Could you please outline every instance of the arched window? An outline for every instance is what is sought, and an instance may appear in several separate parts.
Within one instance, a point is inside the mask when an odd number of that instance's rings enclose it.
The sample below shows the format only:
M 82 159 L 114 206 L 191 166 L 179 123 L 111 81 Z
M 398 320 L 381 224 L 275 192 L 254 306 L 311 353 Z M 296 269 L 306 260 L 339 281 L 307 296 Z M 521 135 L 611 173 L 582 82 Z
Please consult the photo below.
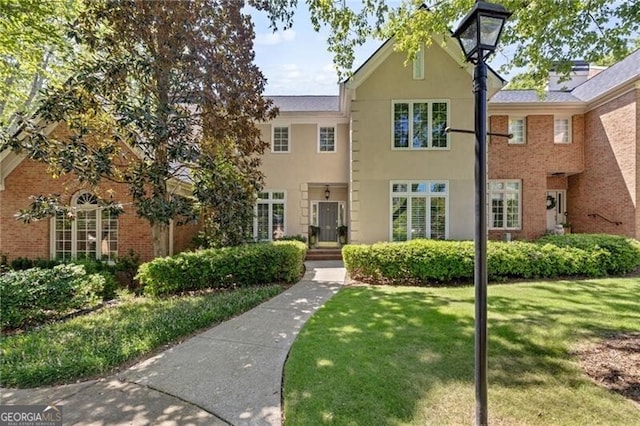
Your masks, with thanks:
M 111 215 L 110 210 L 101 208 L 95 195 L 88 192 L 81 192 L 73 198 L 69 215 L 59 214 L 53 219 L 52 232 L 52 252 L 53 258 L 63 260 L 89 258 L 103 260 L 114 260 L 117 254 L 118 234 L 118 222 L 117 217 Z

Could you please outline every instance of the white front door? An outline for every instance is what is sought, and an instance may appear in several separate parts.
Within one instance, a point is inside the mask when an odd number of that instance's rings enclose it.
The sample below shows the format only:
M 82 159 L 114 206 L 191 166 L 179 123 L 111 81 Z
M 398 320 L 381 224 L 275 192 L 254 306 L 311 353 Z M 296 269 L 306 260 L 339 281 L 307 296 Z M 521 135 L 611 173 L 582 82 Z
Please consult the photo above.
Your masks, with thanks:
M 566 190 L 552 190 L 547 192 L 546 203 L 547 211 L 547 230 L 552 231 L 556 228 L 557 225 L 566 223 Z

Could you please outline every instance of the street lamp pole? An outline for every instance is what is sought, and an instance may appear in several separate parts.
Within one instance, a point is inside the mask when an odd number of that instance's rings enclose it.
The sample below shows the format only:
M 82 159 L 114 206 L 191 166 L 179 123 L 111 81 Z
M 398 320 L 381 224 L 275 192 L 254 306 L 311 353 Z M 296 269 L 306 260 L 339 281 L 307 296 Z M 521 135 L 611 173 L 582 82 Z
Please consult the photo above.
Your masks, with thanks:
M 478 425 L 488 425 L 488 410 L 487 353 L 487 286 L 488 282 L 487 263 L 487 218 L 486 199 L 487 177 L 486 117 L 487 65 L 481 58 L 477 63 L 474 69 L 474 84 L 473 89 L 475 97 L 475 216 L 476 214 L 474 243 L 475 249 L 474 276 L 475 300 L 475 365 L 476 419 Z M 479 57 L 482 58 L 482 49 L 479 49 Z
M 487 129 L 487 67 L 485 60 L 496 48 L 506 20 L 511 14 L 503 6 L 482 1 L 476 1 L 474 7 L 467 15 L 453 34 L 458 41 L 465 55 L 466 61 L 474 63 L 473 89 L 475 101 L 475 231 L 474 239 L 475 251 L 474 279 L 475 295 L 475 376 L 476 422 L 478 426 L 488 425 L 487 343 L 487 285 L 488 281 L 487 264 L 487 215 L 486 200 L 487 178 L 487 149 L 486 145 Z

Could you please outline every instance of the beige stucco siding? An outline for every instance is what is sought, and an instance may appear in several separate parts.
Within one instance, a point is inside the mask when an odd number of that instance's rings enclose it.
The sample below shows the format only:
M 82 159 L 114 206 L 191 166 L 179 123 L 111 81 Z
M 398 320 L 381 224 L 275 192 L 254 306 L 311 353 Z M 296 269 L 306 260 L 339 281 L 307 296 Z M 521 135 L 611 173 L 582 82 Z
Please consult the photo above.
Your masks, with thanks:
M 331 188 L 331 200 L 347 202 L 347 191 L 349 164 L 349 125 L 344 117 L 324 117 L 320 115 L 308 118 L 291 113 L 283 113 L 272 123 L 259 125 L 264 139 L 271 144 L 272 126 L 289 126 L 290 153 L 273 153 L 269 148 L 263 156 L 261 169 L 265 175 L 265 190 L 284 190 L 286 194 L 285 226 L 287 235 L 306 234 L 308 229 L 310 200 L 318 199 L 319 187 L 324 195 L 324 185 L 338 185 L 343 189 Z M 319 127 L 336 126 L 336 153 L 318 152 Z
M 389 239 L 390 227 L 390 180 L 435 180 L 448 182 L 448 239 L 469 239 L 473 237 L 474 199 L 474 140 L 472 135 L 462 134 L 449 134 L 449 148 L 445 150 L 392 150 L 392 101 L 397 100 L 436 100 L 449 102 L 449 126 L 456 128 L 473 129 L 474 107 L 470 75 L 439 46 L 434 45 L 425 51 L 425 80 L 413 80 L 411 66 L 404 67 L 405 54 L 393 53 L 357 88 L 352 106 L 353 201 L 351 207 L 352 232 L 350 237 L 353 242 L 370 243 Z

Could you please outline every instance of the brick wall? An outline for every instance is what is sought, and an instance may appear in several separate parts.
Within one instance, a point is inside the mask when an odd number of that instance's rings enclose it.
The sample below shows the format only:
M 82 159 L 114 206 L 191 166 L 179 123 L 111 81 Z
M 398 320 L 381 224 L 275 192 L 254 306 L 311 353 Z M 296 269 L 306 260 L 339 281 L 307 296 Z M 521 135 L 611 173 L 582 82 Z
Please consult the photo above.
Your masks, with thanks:
M 534 239 L 546 233 L 546 189 L 564 189 L 566 175 L 581 172 L 584 167 L 584 117 L 580 115 L 572 116 L 572 144 L 554 144 L 554 115 L 527 115 L 526 144 L 509 144 L 506 137 L 491 137 L 488 147 L 489 179 L 520 179 L 522 183 L 521 195 L 522 207 L 522 228 L 518 231 L 491 230 L 488 235 L 492 239 L 504 239 L 505 232 L 509 232 L 514 239 Z M 492 115 L 490 119 L 491 132 L 508 133 L 508 115 Z
M 71 174 L 57 179 L 51 178 L 45 165 L 29 160 L 23 160 L 5 180 L 5 190 L 0 191 L 0 253 L 7 255 L 9 260 L 19 257 L 38 258 L 47 258 L 51 257 L 50 244 L 51 221 L 47 219 L 27 224 L 15 219 L 15 214 L 21 209 L 27 208 L 30 202 L 29 195 L 61 194 L 64 203 L 68 203 L 73 195 L 84 188 Z M 127 193 L 127 188 L 124 184 L 106 183 L 99 186 L 97 192 L 106 197 L 107 190 L 113 190 L 114 199 L 124 202 L 125 213 L 119 216 L 118 255 L 125 255 L 131 247 L 145 260 L 151 259 L 153 253 L 149 226 L 145 220 L 138 218 L 133 207 L 129 204 L 131 200 Z
M 588 112 L 585 116 L 585 132 L 588 136 L 585 141 L 585 172 L 569 177 L 568 210 L 571 214 L 571 221 L 574 232 L 607 233 L 639 237 L 636 216 L 637 171 L 638 119 L 638 99 L 640 91 L 636 89 Z M 623 222 L 617 226 L 599 217 L 589 217 L 596 212 L 610 220 Z

